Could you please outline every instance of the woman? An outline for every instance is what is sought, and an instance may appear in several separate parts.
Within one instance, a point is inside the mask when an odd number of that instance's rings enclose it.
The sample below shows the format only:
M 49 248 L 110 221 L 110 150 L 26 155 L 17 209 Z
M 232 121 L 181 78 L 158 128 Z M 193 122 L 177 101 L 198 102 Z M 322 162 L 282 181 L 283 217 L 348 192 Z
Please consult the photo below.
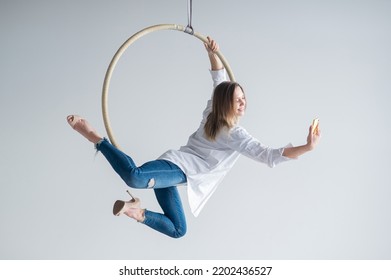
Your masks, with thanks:
M 262 144 L 238 125 L 239 118 L 244 115 L 246 107 L 246 99 L 242 88 L 238 83 L 226 81 L 226 74 L 222 63 L 216 54 L 219 48 L 218 44 L 208 37 L 208 44 L 204 44 L 211 64 L 211 73 L 214 84 L 213 99 L 209 100 L 206 108 L 203 113 L 203 119 L 197 131 L 190 136 L 187 144 L 178 150 L 169 150 L 156 160 L 148 162 L 138 167 L 130 157 L 117 149 L 97 133 L 87 121 L 76 115 L 67 116 L 68 123 L 77 131 L 94 144 L 97 150 L 101 152 L 129 187 L 140 189 L 153 189 L 163 213 L 157 213 L 141 208 L 139 198 L 133 198 L 127 202 L 119 200 L 115 202 L 113 210 L 114 215 L 124 214 L 131 218 L 173 238 L 178 238 L 184 236 L 186 232 L 186 221 L 177 186 L 183 184 L 187 185 L 189 203 L 192 213 L 197 216 L 226 174 L 232 167 L 241 154 L 266 164 L 271 167 L 288 160 L 299 156 L 315 148 L 320 139 L 320 131 L 311 127 L 305 145 L 293 147 L 292 146 L 276 149 L 270 148 Z

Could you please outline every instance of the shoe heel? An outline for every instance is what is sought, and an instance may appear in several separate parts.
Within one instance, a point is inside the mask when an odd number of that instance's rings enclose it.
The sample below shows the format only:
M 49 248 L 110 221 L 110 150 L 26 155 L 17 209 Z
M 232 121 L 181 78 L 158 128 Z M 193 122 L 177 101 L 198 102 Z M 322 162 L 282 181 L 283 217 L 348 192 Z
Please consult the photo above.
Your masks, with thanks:
M 132 195 L 127 189 L 127 193 L 131 196 L 131 200 L 126 202 L 127 201 L 118 200 L 114 203 L 113 210 L 113 214 L 116 216 L 118 216 L 124 213 L 127 209 L 134 208 L 140 208 L 140 200 Z
M 132 202 L 136 201 L 135 197 L 131 194 L 129 190 L 126 191 L 132 199 L 131 198 L 131 202 Z

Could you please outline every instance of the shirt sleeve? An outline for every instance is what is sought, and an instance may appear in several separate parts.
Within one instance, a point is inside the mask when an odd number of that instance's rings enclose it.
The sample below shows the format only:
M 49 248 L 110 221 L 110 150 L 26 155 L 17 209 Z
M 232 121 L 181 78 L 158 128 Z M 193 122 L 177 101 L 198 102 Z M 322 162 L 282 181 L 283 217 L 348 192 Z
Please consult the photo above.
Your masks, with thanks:
M 230 136 L 228 140 L 228 144 L 230 148 L 240 153 L 241 154 L 259 162 L 265 163 L 272 168 L 281 163 L 287 161 L 291 159 L 282 155 L 285 147 L 293 146 L 289 143 L 287 146 L 279 148 L 272 148 L 265 145 L 249 134 L 244 128 L 240 127 L 236 127 L 231 130 Z
M 225 68 L 218 70 L 210 70 L 211 75 L 213 83 L 213 88 L 214 88 L 221 83 L 225 81 L 227 81 L 227 77 Z

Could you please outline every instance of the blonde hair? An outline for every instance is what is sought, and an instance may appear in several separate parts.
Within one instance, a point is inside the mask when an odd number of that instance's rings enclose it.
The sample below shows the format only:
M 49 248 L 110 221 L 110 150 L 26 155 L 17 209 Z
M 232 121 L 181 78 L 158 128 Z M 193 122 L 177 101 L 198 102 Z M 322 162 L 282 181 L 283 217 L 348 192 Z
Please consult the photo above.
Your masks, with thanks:
M 219 84 L 215 89 L 213 95 L 212 111 L 208 116 L 205 124 L 204 129 L 206 136 L 209 140 L 214 141 L 221 129 L 225 127 L 229 129 L 233 127 L 237 122 L 237 117 L 234 111 L 234 93 L 236 88 L 239 87 L 244 92 L 242 88 L 238 83 L 225 81 Z

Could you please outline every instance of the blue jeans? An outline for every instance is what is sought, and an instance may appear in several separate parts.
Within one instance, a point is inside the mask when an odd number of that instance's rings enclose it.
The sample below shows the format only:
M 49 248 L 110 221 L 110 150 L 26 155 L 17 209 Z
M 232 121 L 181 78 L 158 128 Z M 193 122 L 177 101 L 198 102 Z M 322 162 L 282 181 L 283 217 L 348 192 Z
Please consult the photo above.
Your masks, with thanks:
M 127 155 L 109 143 L 107 139 L 104 139 L 95 146 L 106 158 L 113 168 L 129 187 L 140 189 L 153 189 L 158 202 L 164 213 L 156 213 L 145 209 L 145 218 L 142 223 L 162 233 L 174 238 L 178 238 L 184 236 L 186 232 L 186 221 L 181 200 L 176 185 L 186 183 L 186 176 L 182 170 L 176 165 L 171 162 L 164 160 L 154 160 L 137 167 L 132 158 Z

